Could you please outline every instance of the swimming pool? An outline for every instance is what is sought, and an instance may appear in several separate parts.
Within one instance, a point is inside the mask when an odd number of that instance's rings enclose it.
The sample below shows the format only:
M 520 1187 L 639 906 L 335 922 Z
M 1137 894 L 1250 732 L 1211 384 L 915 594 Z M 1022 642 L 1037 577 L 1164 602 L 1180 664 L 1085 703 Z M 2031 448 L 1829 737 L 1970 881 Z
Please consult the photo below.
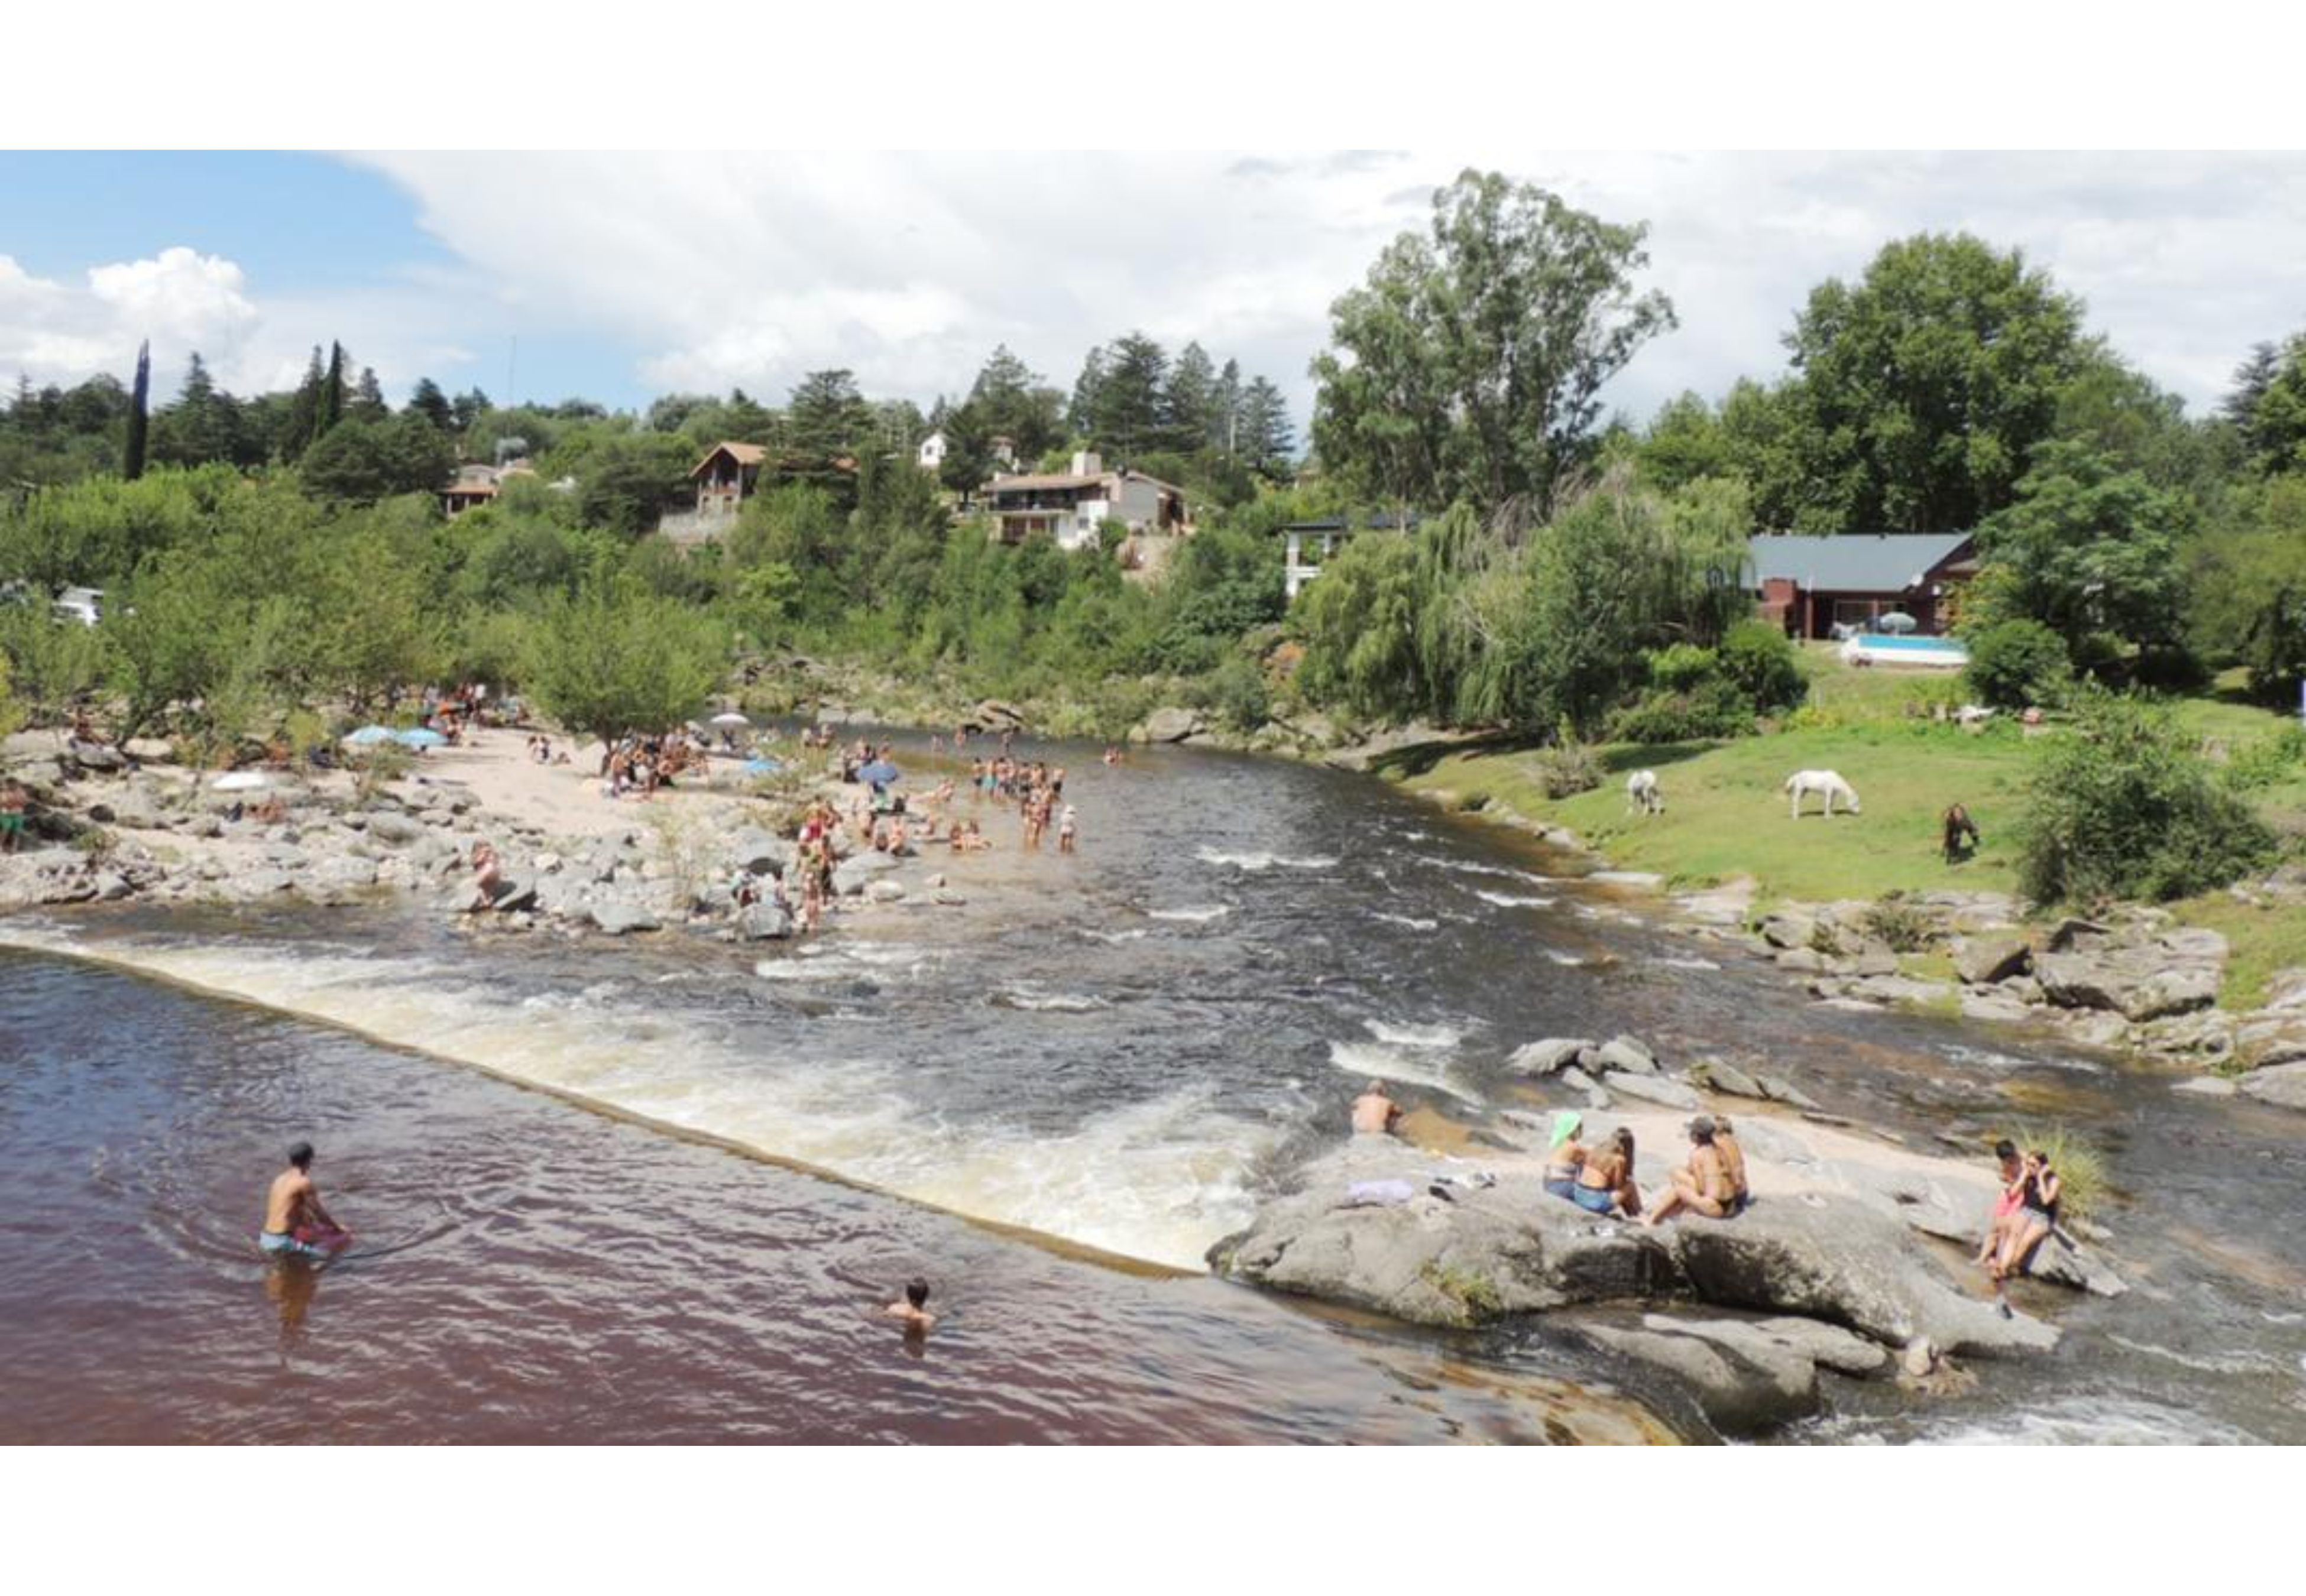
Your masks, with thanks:
M 1961 669 L 1969 661 L 1966 648 L 1952 638 L 1859 632 L 1846 640 L 1840 650 L 1844 661 L 1852 663 L 1886 662 L 1910 666 Z

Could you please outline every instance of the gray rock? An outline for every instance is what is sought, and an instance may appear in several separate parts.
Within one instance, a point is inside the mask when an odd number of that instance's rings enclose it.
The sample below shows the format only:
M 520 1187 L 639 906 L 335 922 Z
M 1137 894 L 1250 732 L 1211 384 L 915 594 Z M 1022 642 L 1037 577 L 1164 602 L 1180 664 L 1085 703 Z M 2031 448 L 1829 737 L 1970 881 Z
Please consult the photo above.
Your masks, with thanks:
M 2030 1011 L 2023 1002 L 1998 992 L 1984 992 L 1965 989 L 1960 995 L 1960 1012 L 1964 1019 L 2005 1023 L 2017 1023 L 2028 1018 Z
M 1567 1065 L 1559 1071 L 1559 1079 L 1563 1085 L 1583 1093 L 1589 1107 L 1599 1109 L 1608 1107 L 1611 1100 L 1599 1083 L 1576 1065 Z
M 2250 1014 L 2238 1026 L 2233 1037 L 2235 1052 L 2245 1069 L 2258 1069 L 2306 1061 L 2306 1011 L 2293 1010 L 2268 1010 Z
M 2292 1109 L 2306 1110 L 2306 1062 L 2272 1066 L 2255 1071 L 2242 1079 L 2238 1088 L 2242 1094 L 2258 1101 Z
M 1898 1217 L 1859 1201 L 1814 1207 L 1800 1199 L 1766 1200 L 1732 1221 L 1683 1220 L 1653 1230 L 1601 1220 L 1543 1192 L 1533 1177 L 1510 1174 L 1491 1189 L 1462 1191 L 1452 1203 L 1424 1196 L 1395 1207 L 1345 1208 L 1346 1189 L 1356 1181 L 1405 1179 L 1422 1190 L 1430 1158 L 1388 1139 L 1363 1138 L 1305 1169 L 1306 1190 L 1266 1203 L 1247 1230 L 1212 1249 L 1211 1263 L 1222 1274 L 1273 1288 L 1345 1302 L 1420 1324 L 1463 1325 L 1505 1314 L 1607 1301 L 1691 1298 L 1718 1305 L 1824 1320 L 1897 1346 L 1925 1334 L 1950 1350 L 1993 1353 L 2046 1348 L 2058 1339 L 2054 1327 L 2022 1316 L 2003 1320 L 1987 1302 L 1964 1294 L 1938 1259 Z
M 130 896 L 134 889 L 126 878 L 117 873 L 99 870 L 92 879 L 94 899 L 98 901 L 115 901 Z
M 1881 1345 L 1839 1327 L 1803 1318 L 1778 1317 L 1755 1321 L 1749 1327 L 1797 1349 L 1815 1364 L 1854 1378 L 1868 1378 L 1886 1371 L 1892 1361 L 1891 1353 Z
M 1755 1078 L 1770 1100 L 1784 1103 L 1801 1109 L 1815 1111 L 1820 1106 L 1817 1103 L 1783 1077 L 1771 1074 L 1757 1074 Z
M 833 871 L 833 884 L 836 893 L 842 896 L 853 896 L 862 892 L 868 883 L 889 871 L 901 867 L 901 861 L 893 856 L 875 851 L 858 853 L 839 864 Z
M 1606 1088 L 1612 1092 L 1670 1108 L 1694 1110 L 1702 1107 L 1702 1100 L 1695 1089 L 1681 1081 L 1664 1077 L 1613 1072 L 1605 1079 Z
M 1148 743 L 1180 742 L 1205 730 L 1205 721 L 1198 711 L 1172 706 L 1156 710 L 1140 723 L 1136 733 L 1139 739 Z
M 226 877 L 233 897 L 244 900 L 253 900 L 269 897 L 292 890 L 295 883 L 286 872 L 275 868 L 265 867 L 245 871 Z
M 389 811 L 374 811 L 367 815 L 367 830 L 370 835 L 389 843 L 406 845 L 428 838 L 429 834 L 423 824 L 406 815 Z
M 2181 929 L 2139 945 L 2091 947 L 2086 951 L 2046 954 L 2035 960 L 2035 972 L 2049 1001 L 2061 1006 L 2114 1011 L 2134 1023 L 2208 1006 L 2216 1002 L 2221 983 L 2225 942 L 2215 934 Z
M 862 895 L 869 901 L 878 903 L 890 903 L 904 900 L 908 892 L 901 883 L 884 877 L 867 883 Z
M 1599 1047 L 1581 1052 L 1577 1062 L 1593 1074 L 1617 1072 L 1653 1077 L 1661 1071 L 1653 1051 L 1633 1036 L 1618 1035 Z
M 2013 936 L 1967 936 L 1956 939 L 1951 953 L 1957 974 L 1964 984 L 1975 986 L 1991 985 L 2025 972 L 2032 958 L 2031 947 L 2023 938 Z
M 731 868 L 757 875 L 766 875 L 781 871 L 792 853 L 792 844 L 758 827 L 746 827 L 729 837 L 722 854 Z
M 1952 1003 L 1956 997 L 1956 989 L 1949 983 L 1919 979 L 1892 973 L 1870 975 L 1851 984 L 1846 994 L 1870 1003 L 1896 1005 L 1925 1006 Z
M 508 872 L 500 877 L 498 892 L 489 906 L 491 910 L 503 915 L 533 910 L 537 903 L 537 891 L 534 879 L 527 875 Z
M 1695 1062 L 1685 1071 L 1686 1079 L 1700 1088 L 1723 1095 L 1765 1100 L 1769 1095 L 1758 1079 L 1745 1071 L 1721 1059 L 1708 1057 Z
M 1580 1335 L 1609 1352 L 1663 1370 L 1687 1387 L 1707 1420 L 1722 1432 L 1741 1433 L 1764 1430 L 1810 1415 L 1817 1407 L 1815 1364 L 1774 1346 L 1764 1362 L 1716 1344 L 1712 1337 L 1649 1327 L 1635 1329 L 1614 1325 L 1578 1326 Z M 1660 1316 L 1646 1316 L 1644 1326 L 1676 1324 Z
M 2125 1046 L 2129 1033 L 2129 1023 L 2118 1013 L 2098 1011 L 2066 1011 L 2054 1016 L 2059 1030 L 2071 1040 L 2084 1046 L 2112 1049 Z
M 1773 913 L 1764 918 L 1758 929 L 1763 939 L 1774 949 L 1810 951 L 1817 930 L 1817 922 L 1811 915 L 1789 909 Z
M 1828 969 L 1828 960 L 1824 955 L 1809 947 L 1800 947 L 1781 952 L 1775 956 L 1775 963 L 1781 968 L 1798 974 L 1820 974 Z
M 2175 1092 L 2210 1097 L 2231 1097 L 2237 1095 L 2240 1088 L 2233 1080 L 2217 1076 L 2203 1076 L 2179 1081 L 2171 1088 Z
M 2268 980 L 2268 997 L 2263 1011 L 2282 1012 L 2306 1012 L 2306 969 L 2288 969 L 2273 973 Z
M 588 910 L 588 917 L 596 928 L 607 935 L 620 935 L 636 932 L 653 931 L 660 928 L 660 923 L 654 915 L 642 906 L 620 901 L 594 903 Z
M 773 902 L 760 902 L 748 907 L 739 915 L 737 924 L 737 935 L 744 941 L 778 940 L 789 936 L 792 930 L 792 922 L 789 913 Z
M 1551 1075 L 1577 1062 L 1582 1054 L 1595 1046 L 1592 1039 L 1549 1037 L 1524 1045 L 1508 1056 L 1505 1067 L 1511 1072 L 1525 1075 Z

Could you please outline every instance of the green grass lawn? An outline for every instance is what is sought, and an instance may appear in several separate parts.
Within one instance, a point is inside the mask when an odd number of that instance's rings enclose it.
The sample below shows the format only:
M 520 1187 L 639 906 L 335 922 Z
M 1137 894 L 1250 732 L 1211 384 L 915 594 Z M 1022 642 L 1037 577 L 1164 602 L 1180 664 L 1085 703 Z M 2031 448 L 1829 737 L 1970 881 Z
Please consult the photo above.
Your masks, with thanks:
M 1619 868 L 1655 872 L 1675 886 L 1705 885 L 1745 875 L 1755 879 L 1760 900 L 1875 899 L 1896 890 L 2016 890 L 2014 829 L 2040 742 L 2005 720 L 1977 734 L 1911 713 L 1959 689 L 1946 674 L 1843 667 L 1828 646 L 1804 650 L 1813 685 L 1810 710 L 1789 729 L 1740 740 L 1665 746 L 1607 745 L 1599 751 L 1610 776 L 1600 789 L 1558 801 L 1545 798 L 1531 747 L 1505 742 L 1406 750 L 1378 764 L 1378 771 L 1417 790 L 1452 794 L 1463 807 L 1504 806 L 1521 815 L 1567 826 Z M 2306 916 L 2257 910 L 2220 894 L 2173 906 L 2183 919 L 2223 931 L 2234 945 L 2228 1000 L 2255 1001 L 2271 970 L 2306 963 Z M 2181 723 L 2236 748 L 2280 730 L 2285 717 L 2221 696 L 2180 703 Z M 1793 771 L 1808 768 L 1836 769 L 1861 795 L 1862 815 L 1820 819 L 1814 798 L 1803 818 L 1791 820 L 1781 783 Z M 1966 805 L 1984 838 L 1977 857 L 1950 866 L 1939 854 L 1941 815 L 1955 801 Z M 2306 770 L 2255 796 L 2276 824 L 2306 835 Z M 1667 801 L 1666 814 L 1650 818 L 1627 813 L 1624 777 L 1638 767 L 1656 770 Z

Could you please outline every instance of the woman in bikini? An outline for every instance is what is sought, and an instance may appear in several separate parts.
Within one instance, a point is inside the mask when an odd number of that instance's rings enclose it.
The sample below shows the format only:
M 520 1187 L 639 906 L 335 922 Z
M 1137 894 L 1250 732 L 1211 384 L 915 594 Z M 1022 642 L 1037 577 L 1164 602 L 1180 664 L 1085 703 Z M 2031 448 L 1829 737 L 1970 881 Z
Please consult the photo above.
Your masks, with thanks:
M 1631 1131 L 1620 1126 L 1599 1150 L 1588 1150 L 1576 1176 L 1570 1199 L 1586 1211 L 1605 1216 L 1618 1211 L 1630 1219 L 1639 1214 L 1641 1207 L 1639 1193 L 1634 1179 L 1635 1142 Z
M 1550 1194 L 1574 1202 L 1578 1174 L 1591 1155 L 1575 1138 L 1582 1126 L 1582 1116 L 1573 1110 L 1561 1110 L 1554 1115 L 1550 1132 L 1548 1161 L 1542 1172 L 1543 1189 Z
M 2021 1169 L 2020 1204 L 2010 1221 L 2001 1252 L 1991 1266 L 1991 1275 L 1997 1287 L 2013 1274 L 2021 1273 L 2030 1254 L 2056 1228 L 2063 1183 L 2052 1167 L 2048 1153 L 2037 1148 L 2027 1155 Z

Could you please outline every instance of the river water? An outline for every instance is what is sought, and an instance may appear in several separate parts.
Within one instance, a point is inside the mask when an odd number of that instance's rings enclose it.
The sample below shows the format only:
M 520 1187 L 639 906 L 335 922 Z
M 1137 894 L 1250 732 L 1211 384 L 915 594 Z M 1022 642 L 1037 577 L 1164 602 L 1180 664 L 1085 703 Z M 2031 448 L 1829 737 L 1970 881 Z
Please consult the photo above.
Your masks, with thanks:
M 674 935 L 576 943 L 552 936 L 466 938 L 417 911 L 117 912 L 0 922 L 0 1439 L 1613 1439 L 1702 1430 L 1680 1402 L 1531 1327 L 1444 1336 L 1267 1300 L 1199 1276 L 1201 1255 L 1337 1131 L 1359 1083 L 1379 1075 L 1459 1125 L 1535 1102 L 1499 1065 L 1535 1036 L 1633 1031 L 1674 1059 L 1702 1050 L 1767 1058 L 1826 1106 L 1920 1140 L 2023 1119 L 2071 1123 L 2106 1149 L 2122 1197 L 2106 1218 L 2132 1293 L 2115 1302 L 2037 1299 L 2070 1333 L 2052 1357 L 1987 1368 L 1974 1395 L 1920 1401 L 1884 1386 L 1835 1385 L 1828 1414 L 1785 1438 L 2306 1439 L 2306 1139 L 2279 1110 L 2173 1096 L 2169 1079 L 1950 1021 L 1849 1014 L 1806 1004 L 1764 966 L 1653 926 L 1523 840 L 1447 816 L 1369 780 L 1281 763 L 1163 749 L 1112 770 L 1066 747 L 1082 851 L 1022 853 L 1012 810 L 983 810 L 999 849 L 951 863 L 966 906 L 862 912 L 814 943 L 761 951 Z M 320 1277 L 269 1276 L 250 1255 L 262 1185 L 295 1135 L 315 1139 L 334 1207 L 377 1250 Z M 911 1273 L 929 1275 L 949 1318 L 923 1348 L 869 1315 Z

